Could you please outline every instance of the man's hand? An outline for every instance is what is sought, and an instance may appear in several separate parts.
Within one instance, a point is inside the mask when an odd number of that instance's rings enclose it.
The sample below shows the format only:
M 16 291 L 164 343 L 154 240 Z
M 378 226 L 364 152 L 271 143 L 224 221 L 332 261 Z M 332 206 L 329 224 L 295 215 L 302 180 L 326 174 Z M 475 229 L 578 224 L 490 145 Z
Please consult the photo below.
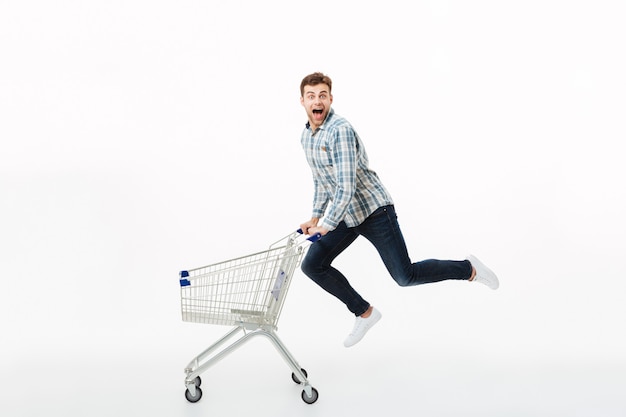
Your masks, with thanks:
M 319 218 L 311 218 L 310 220 L 300 225 L 300 229 L 302 230 L 305 235 L 314 235 L 318 233 L 322 235 L 322 236 L 329 232 L 328 231 L 327 229 L 321 227 L 317 227 L 318 221 L 319 223 Z

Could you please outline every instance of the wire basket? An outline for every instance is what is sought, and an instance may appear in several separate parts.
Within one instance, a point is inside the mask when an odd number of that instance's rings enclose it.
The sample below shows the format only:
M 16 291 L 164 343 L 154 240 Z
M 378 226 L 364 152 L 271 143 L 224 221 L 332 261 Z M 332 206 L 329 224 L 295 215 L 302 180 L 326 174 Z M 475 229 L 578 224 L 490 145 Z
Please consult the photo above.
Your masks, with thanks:
M 276 327 L 294 271 L 301 261 L 304 252 L 303 247 L 295 242 L 295 236 L 291 235 L 271 246 L 268 250 L 206 266 L 181 272 L 181 305 L 183 321 L 210 324 L 268 326 Z

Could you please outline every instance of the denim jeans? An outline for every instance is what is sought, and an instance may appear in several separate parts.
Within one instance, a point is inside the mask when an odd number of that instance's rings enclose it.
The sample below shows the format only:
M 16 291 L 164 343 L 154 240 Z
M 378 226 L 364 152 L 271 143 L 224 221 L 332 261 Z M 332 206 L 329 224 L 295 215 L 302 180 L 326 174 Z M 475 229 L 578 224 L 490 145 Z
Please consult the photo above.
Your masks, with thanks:
M 331 266 L 333 260 L 361 235 L 370 241 L 377 250 L 392 278 L 401 286 L 411 286 L 454 279 L 459 280 L 469 280 L 472 269 L 469 261 L 453 261 L 430 259 L 419 262 L 412 263 L 408 254 L 405 242 L 398 223 L 394 205 L 379 208 L 357 227 L 348 227 L 342 221 L 335 230 L 329 232 L 319 240 L 311 245 L 302 263 L 302 271 L 317 284 L 344 303 L 351 312 L 358 316 L 364 313 L 370 306 L 350 284 L 343 274 Z

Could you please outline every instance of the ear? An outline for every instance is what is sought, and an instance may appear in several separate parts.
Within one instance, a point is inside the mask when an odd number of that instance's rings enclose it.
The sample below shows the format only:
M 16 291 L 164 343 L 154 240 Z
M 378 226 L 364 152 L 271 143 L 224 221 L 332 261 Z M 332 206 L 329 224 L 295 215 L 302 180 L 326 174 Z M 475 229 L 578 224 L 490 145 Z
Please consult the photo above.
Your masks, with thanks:
M 300 98 L 300 102 L 303 107 L 304 105 L 304 98 L 302 95 Z
M 332 104 L 333 100 L 333 98 L 332 94 L 329 94 L 330 103 Z

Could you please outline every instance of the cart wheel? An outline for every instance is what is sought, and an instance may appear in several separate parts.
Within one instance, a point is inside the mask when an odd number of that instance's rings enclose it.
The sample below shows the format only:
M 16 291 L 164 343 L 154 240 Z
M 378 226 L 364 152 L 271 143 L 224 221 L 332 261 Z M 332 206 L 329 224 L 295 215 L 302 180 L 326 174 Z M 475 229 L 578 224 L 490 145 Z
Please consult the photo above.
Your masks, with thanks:
M 191 393 L 188 388 L 185 392 L 185 397 L 189 402 L 194 403 L 198 402 L 202 397 L 202 390 L 198 387 L 196 387 L 196 394 L 194 397 Z
M 197 376 L 194 380 L 194 384 L 196 387 L 200 387 L 202 383 L 202 381 L 200 377 L 201 376 Z
M 296 384 L 300 384 L 301 382 L 293 372 L 292 373 L 292 379 Z M 301 368 L 301 372 L 303 373 L 305 377 L 308 377 L 307 371 L 305 369 Z
M 312 404 L 316 402 L 317 401 L 319 397 L 319 393 L 314 387 L 311 388 L 312 392 L 311 398 L 307 395 L 305 390 L 303 390 L 301 396 L 303 401 L 308 404 Z

